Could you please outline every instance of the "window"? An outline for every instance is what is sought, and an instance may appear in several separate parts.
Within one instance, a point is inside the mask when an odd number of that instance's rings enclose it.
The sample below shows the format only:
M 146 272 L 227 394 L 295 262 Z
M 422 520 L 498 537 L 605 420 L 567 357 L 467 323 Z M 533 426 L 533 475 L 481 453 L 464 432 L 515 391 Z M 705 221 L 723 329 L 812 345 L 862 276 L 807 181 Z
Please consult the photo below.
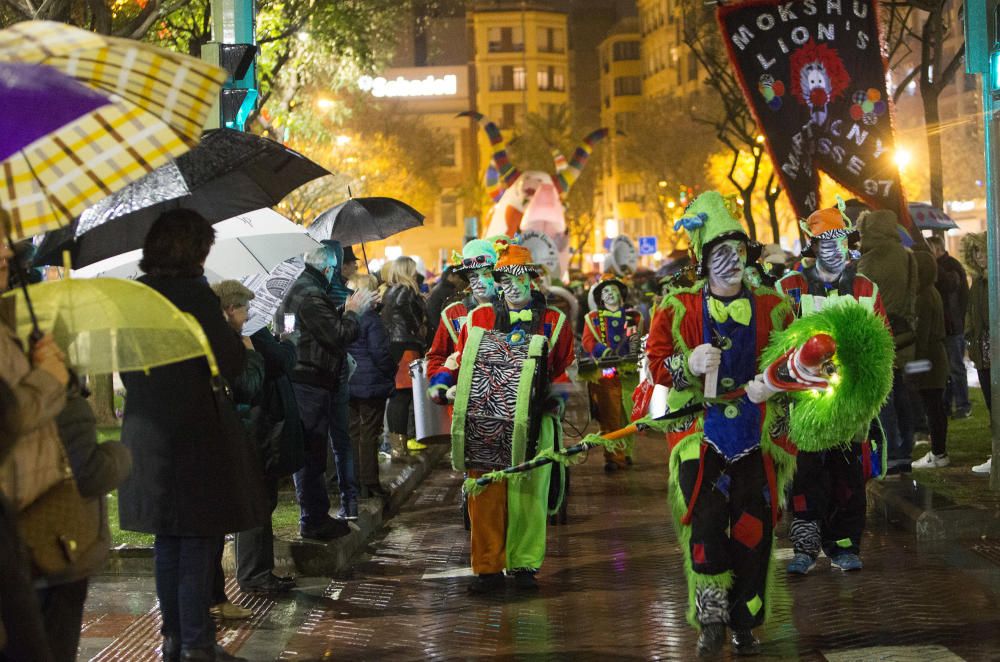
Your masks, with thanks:
M 614 96 L 641 95 L 641 79 L 636 76 L 628 76 L 626 77 L 616 77 L 614 81 Z
M 643 192 L 641 183 L 620 183 L 618 186 L 618 198 L 619 202 L 641 202 Z
M 440 218 L 442 227 L 456 227 L 458 215 L 457 204 L 456 198 L 452 196 L 445 196 L 440 199 Z
M 565 91 L 565 75 L 562 67 L 554 66 L 546 66 L 542 65 L 537 72 L 537 80 L 538 88 L 543 91 Z
M 520 52 L 524 50 L 524 40 L 523 29 L 519 26 L 513 27 L 493 27 L 488 29 L 488 48 L 489 52 Z
M 631 61 L 640 59 L 640 43 L 637 41 L 628 41 L 626 42 L 616 42 L 613 46 L 613 59 L 616 61 Z
M 456 164 L 456 137 L 452 134 L 443 134 L 441 137 L 441 151 L 438 160 L 438 165 L 442 167 L 454 167 Z
M 616 114 L 615 119 L 615 129 L 624 133 L 627 133 L 634 121 L 636 116 L 636 112 L 621 112 Z
M 693 81 L 697 80 L 698 76 L 698 62 L 697 58 L 694 53 L 688 53 L 688 81 Z
M 523 119 L 524 113 L 524 108 L 522 104 L 495 104 L 490 106 L 490 112 L 489 116 L 497 121 L 502 129 L 510 129 L 520 124 Z
M 542 27 L 537 27 L 537 33 L 538 49 L 540 52 L 555 53 L 561 53 L 565 51 L 565 35 L 563 30 L 558 28 Z
M 503 66 L 493 66 L 489 67 L 490 91 L 520 91 L 525 89 L 526 77 L 524 66 L 517 66 L 505 65 Z

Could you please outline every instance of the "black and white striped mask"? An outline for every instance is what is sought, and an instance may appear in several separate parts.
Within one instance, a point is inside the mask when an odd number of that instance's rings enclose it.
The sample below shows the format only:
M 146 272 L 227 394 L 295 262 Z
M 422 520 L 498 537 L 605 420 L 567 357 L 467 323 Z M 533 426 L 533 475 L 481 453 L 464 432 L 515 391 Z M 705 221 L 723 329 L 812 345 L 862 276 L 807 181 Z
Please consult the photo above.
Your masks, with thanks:
M 708 274 L 709 282 L 713 289 L 721 287 L 728 288 L 742 281 L 744 271 L 746 264 L 746 254 L 747 248 L 745 242 L 738 240 L 727 240 L 712 247 L 709 255 Z
M 818 245 L 817 258 L 818 264 L 823 271 L 831 274 L 838 275 L 842 273 L 846 267 L 847 255 L 846 238 L 842 237 L 834 238 L 822 238 L 818 240 Z

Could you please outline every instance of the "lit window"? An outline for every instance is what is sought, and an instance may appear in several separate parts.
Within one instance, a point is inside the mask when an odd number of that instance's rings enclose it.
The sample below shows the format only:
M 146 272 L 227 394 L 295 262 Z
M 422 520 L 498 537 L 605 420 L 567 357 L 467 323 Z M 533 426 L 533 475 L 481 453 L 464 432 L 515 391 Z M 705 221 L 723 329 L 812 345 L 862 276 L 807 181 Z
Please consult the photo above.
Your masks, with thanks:
M 488 39 L 488 48 L 489 52 L 520 52 L 524 50 L 524 42 L 523 29 L 519 26 L 513 27 L 493 27 L 489 28 L 487 33 Z

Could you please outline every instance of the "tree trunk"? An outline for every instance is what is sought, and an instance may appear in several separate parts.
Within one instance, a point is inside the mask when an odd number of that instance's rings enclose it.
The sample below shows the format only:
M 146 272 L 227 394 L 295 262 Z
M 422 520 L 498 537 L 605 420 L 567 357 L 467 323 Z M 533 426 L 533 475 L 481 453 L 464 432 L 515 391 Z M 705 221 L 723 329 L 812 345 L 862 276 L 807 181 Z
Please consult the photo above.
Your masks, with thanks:
M 781 186 L 775 186 L 774 181 L 776 177 L 773 168 L 766 185 L 765 198 L 768 206 L 770 227 L 772 234 L 772 242 L 780 245 L 780 229 L 778 221 L 777 205 L 777 201 L 781 193 Z
M 928 154 L 929 184 L 931 204 L 938 209 L 944 209 L 943 178 L 943 164 L 939 107 L 939 93 L 936 85 L 928 85 L 921 92 L 924 115 Z
M 90 403 L 96 417 L 98 426 L 114 426 L 120 423 L 115 415 L 113 375 L 101 375 L 90 378 L 90 387 L 92 392 Z

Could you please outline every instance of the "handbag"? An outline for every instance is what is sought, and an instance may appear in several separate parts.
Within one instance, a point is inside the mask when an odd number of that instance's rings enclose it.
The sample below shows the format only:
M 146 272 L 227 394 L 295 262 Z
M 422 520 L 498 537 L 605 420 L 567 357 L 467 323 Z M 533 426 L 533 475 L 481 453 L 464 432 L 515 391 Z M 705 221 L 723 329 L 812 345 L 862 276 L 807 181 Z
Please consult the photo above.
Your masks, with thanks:
M 34 577 L 58 575 L 70 569 L 80 556 L 99 541 L 101 512 L 99 499 L 86 499 L 80 495 L 75 480 L 70 476 L 52 487 L 18 514 L 18 527 L 20 535 L 30 552 Z

